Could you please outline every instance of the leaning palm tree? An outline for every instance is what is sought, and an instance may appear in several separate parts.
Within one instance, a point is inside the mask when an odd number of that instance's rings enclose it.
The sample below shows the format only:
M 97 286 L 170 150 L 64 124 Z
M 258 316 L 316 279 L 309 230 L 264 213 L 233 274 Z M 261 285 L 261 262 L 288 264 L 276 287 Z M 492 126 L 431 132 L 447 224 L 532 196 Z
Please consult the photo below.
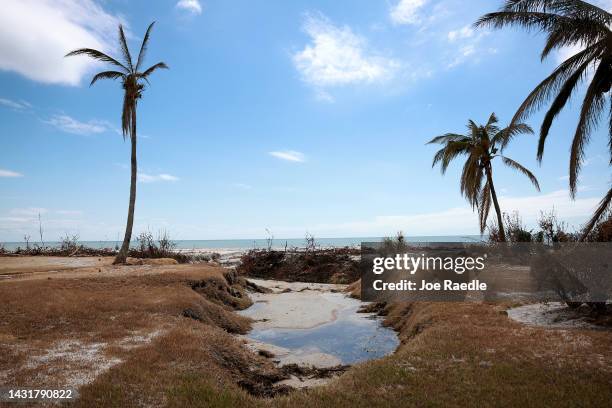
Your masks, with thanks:
M 486 227 L 490 208 L 492 202 L 496 212 L 499 237 L 502 242 L 506 240 L 501 211 L 493 181 L 493 170 L 491 162 L 494 158 L 499 157 L 505 165 L 522 173 L 528 177 L 539 192 L 540 188 L 536 178 L 530 171 L 517 162 L 503 155 L 503 151 L 514 137 L 520 134 L 533 134 L 533 130 L 525 123 L 516 123 L 502 129 L 497 126 L 498 120 L 493 112 L 485 126 L 478 125 L 470 119 L 467 126 L 468 130 L 467 135 L 448 133 L 434 138 L 427 144 L 440 144 L 444 146 L 434 155 L 432 167 L 439 163 L 443 175 L 452 161 L 459 156 L 468 156 L 462 171 L 460 187 L 461 191 L 472 207 L 478 209 L 479 215 L 480 232 L 483 233 Z
M 578 0 L 508 0 L 499 11 L 484 15 L 474 24 L 478 27 L 489 27 L 500 28 L 513 25 L 547 33 L 547 40 L 541 55 L 542 61 L 554 50 L 569 46 L 580 46 L 581 50 L 561 63 L 553 72 L 532 91 L 516 112 L 513 122 L 520 121 L 552 99 L 552 101 L 541 126 L 537 155 L 538 161 L 542 160 L 546 140 L 553 121 L 567 103 L 572 95 L 578 93 L 579 84 L 586 81 L 588 84 L 581 108 L 577 127 L 572 141 L 569 168 L 569 184 L 571 198 L 576 196 L 578 178 L 585 152 L 585 148 L 610 98 L 610 89 L 612 85 L 612 14 L 592 4 Z M 583 240 L 597 223 L 612 207 L 612 188 L 610 188 L 591 218 L 584 226 Z M 609 113 L 609 126 L 610 164 L 612 164 L 612 109 Z
M 150 34 L 155 22 L 149 25 L 143 39 L 137 60 L 134 64 L 129 50 L 123 28 L 119 24 L 119 43 L 122 57 L 120 61 L 100 51 L 89 48 L 83 48 L 70 52 L 66 56 L 86 55 L 96 60 L 104 62 L 113 66 L 114 70 L 104 71 L 96 74 L 91 81 L 90 86 L 102 79 L 121 79 L 124 92 L 122 115 L 121 119 L 122 125 L 122 131 L 124 139 L 129 136 L 131 143 L 131 176 L 129 206 L 126 228 L 123 243 L 114 261 L 115 264 L 125 263 L 131 239 L 133 225 L 136 194 L 137 168 L 136 144 L 137 140 L 137 101 L 142 97 L 142 93 L 145 87 L 144 82 L 148 82 L 149 76 L 155 71 L 162 68 L 167 69 L 168 67 L 164 62 L 160 62 L 141 72 L 141 67 L 146 53 Z

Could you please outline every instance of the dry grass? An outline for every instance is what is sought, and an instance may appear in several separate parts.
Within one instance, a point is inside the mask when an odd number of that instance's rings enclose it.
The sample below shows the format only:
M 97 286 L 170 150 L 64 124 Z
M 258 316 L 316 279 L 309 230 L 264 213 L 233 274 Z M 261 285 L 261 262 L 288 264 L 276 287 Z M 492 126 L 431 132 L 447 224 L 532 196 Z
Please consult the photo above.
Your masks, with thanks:
M 236 315 L 232 310 L 248 307 L 251 303 L 234 276 L 218 268 L 203 266 L 137 266 L 117 268 L 113 274 L 112 267 L 103 272 L 92 271 L 90 267 L 75 270 L 69 265 L 67 270 L 28 276 L 24 279 L 11 279 L 0 282 L 0 315 L 0 383 L 21 386 L 83 385 L 90 382 L 110 367 L 124 364 L 139 348 L 146 347 L 184 327 L 198 327 L 203 333 L 213 329 L 225 333 L 245 333 L 249 327 L 249 320 Z M 201 321 L 196 322 L 182 315 L 188 310 Z
M 397 303 L 387 308 L 386 323 L 398 329 L 402 343 L 395 355 L 356 366 L 327 386 L 269 398 L 253 397 L 244 388 L 257 392 L 279 379 L 279 373 L 268 360 L 247 351 L 231 333 L 243 333 L 250 323 L 232 310 L 248 306 L 240 280 L 218 268 L 191 265 L 161 266 L 144 265 L 125 267 L 92 267 L 46 272 L 0 281 L 0 383 L 25 386 L 80 385 L 80 398 L 75 405 L 86 407 L 121 407 L 144 406 L 201 407 L 280 406 L 284 407 L 461 406 L 607 406 L 612 398 L 612 336 L 610 332 L 582 330 L 550 330 L 523 326 L 508 319 L 500 306 L 471 303 Z M 189 308 L 201 321 L 181 316 Z
M 356 367 L 327 387 L 294 394 L 277 400 L 279 406 L 349 407 L 392 406 L 399 404 L 403 406 L 568 406 L 607 406 L 612 397 L 612 337 L 609 331 L 553 330 L 525 327 L 511 321 L 494 305 L 468 303 L 421 303 L 417 304 L 397 303 L 388 309 L 387 323 L 399 330 L 402 344 L 394 355 Z

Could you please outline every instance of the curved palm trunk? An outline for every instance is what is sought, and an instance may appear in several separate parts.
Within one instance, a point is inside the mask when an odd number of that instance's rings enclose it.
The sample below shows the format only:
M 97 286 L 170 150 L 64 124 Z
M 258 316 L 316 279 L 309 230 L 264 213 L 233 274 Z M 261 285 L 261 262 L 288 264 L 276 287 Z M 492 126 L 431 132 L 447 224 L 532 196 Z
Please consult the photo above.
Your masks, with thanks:
M 579 241 L 585 241 L 588 236 L 600 219 L 612 204 L 612 187 L 600 202 L 598 207 L 595 211 L 591 219 L 587 223 L 584 228 L 581 236 Z
M 499 237 L 501 242 L 506 242 L 506 239 L 503 222 L 501 210 L 498 201 L 496 193 L 493 182 L 491 165 L 489 161 L 485 168 L 486 176 L 490 187 L 490 191 L 492 199 L 496 213 L 499 232 Z
M 116 264 L 125 264 L 128 253 L 131 240 L 133 225 L 136 194 L 137 172 L 137 159 L 136 138 L 135 111 L 132 116 L 134 118 L 130 136 L 131 144 L 131 172 L 130 191 L 128 215 L 124 238 L 122 246 L 113 263 Z

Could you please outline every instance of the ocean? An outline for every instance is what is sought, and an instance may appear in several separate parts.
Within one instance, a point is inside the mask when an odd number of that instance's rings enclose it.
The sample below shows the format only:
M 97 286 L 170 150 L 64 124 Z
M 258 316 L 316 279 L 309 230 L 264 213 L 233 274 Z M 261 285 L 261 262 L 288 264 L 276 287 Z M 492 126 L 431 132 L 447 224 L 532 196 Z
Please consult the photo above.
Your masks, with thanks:
M 245 250 L 261 248 L 268 248 L 268 241 L 265 239 L 230 239 L 226 240 L 174 240 L 177 249 L 184 250 L 197 250 L 201 251 L 210 250 Z M 334 247 L 358 247 L 361 242 L 375 242 L 382 241 L 383 237 L 350 237 L 346 238 L 316 238 L 316 245 L 323 248 Z M 408 242 L 422 243 L 423 242 L 477 242 L 483 239 L 480 235 L 441 235 L 439 236 L 407 236 L 405 237 Z M 274 239 L 272 242 L 272 248 L 277 249 L 297 247 L 302 248 L 306 246 L 305 238 L 291 238 L 289 239 Z M 94 248 L 113 248 L 121 244 L 121 242 L 113 241 L 79 241 L 82 245 Z M 7 250 L 14 250 L 18 247 L 25 248 L 25 242 L 0 242 Z M 58 242 L 45 242 L 45 246 L 56 247 L 61 244 Z M 40 243 L 32 240 L 29 245 L 40 245 Z M 137 244 L 134 240 L 133 245 Z

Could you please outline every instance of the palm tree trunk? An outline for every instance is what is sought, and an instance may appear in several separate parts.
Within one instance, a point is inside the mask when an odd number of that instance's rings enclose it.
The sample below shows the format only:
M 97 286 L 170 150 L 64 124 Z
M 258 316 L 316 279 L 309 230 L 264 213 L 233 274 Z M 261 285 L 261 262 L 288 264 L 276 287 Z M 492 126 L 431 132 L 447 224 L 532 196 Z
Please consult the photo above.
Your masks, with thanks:
M 136 130 L 134 125 L 130 136 L 131 142 L 131 172 L 130 191 L 128 215 L 124 239 L 121 248 L 114 261 L 113 264 L 125 264 L 128 253 L 131 240 L 133 225 L 136 194 L 137 172 L 137 167 Z
M 598 207 L 595 211 L 591 219 L 587 223 L 584 227 L 580 240 L 581 242 L 585 241 L 588 236 L 597 224 L 600 219 L 605 213 L 612 204 L 612 187 L 600 202 Z
M 489 161 L 485 168 L 486 176 L 490 187 L 490 191 L 496 213 L 499 232 L 499 236 L 500 242 L 506 242 L 506 239 L 503 222 L 501 210 L 498 201 L 496 193 L 493 182 L 491 165 Z

